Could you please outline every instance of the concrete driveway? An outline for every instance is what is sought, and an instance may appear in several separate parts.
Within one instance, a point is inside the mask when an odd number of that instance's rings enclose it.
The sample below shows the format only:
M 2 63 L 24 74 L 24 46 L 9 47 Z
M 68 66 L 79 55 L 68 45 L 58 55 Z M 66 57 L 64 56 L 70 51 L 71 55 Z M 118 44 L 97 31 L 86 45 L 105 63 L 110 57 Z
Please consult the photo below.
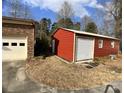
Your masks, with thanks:
M 2 65 L 2 71 L 3 69 L 2 73 L 3 71 L 2 76 L 3 79 L 2 82 L 3 80 L 2 84 L 3 88 L 1 89 L 3 89 L 3 93 L 41 93 L 40 90 L 41 86 L 33 82 L 29 79 L 28 78 L 25 73 L 25 62 L 23 61 L 17 61 L 15 62 L 3 62 Z
M 3 88 L 1 89 L 3 89 L 3 93 L 118 93 L 122 93 L 122 84 L 121 86 L 122 82 L 120 81 L 116 81 L 110 84 L 111 85 L 116 89 L 116 92 L 114 92 L 112 88 L 111 87 L 107 89 L 107 87 L 105 86 L 101 86 L 96 88 L 88 89 L 71 90 L 64 90 L 48 87 L 50 86 L 46 86 L 44 85 L 38 84 L 32 81 L 26 76 L 25 71 L 25 62 L 23 61 L 17 61 L 15 62 L 3 62 L 2 68 L 3 72 L 2 75 L 3 81 L 2 79 L 3 83 L 2 81 Z

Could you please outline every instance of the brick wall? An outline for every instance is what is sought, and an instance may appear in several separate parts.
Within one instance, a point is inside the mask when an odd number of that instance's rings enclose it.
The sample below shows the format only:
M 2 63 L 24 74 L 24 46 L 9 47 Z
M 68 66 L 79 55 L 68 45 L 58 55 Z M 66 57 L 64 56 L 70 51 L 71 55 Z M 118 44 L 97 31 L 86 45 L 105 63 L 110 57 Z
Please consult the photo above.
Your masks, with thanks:
M 20 25 L 16 24 L 11 24 L 5 23 L 7 24 L 3 23 L 2 26 L 2 35 L 5 36 L 10 36 L 14 37 L 23 36 L 27 36 L 28 38 L 28 58 L 35 56 L 34 55 L 34 26 L 30 25 L 22 25 L 18 24 Z

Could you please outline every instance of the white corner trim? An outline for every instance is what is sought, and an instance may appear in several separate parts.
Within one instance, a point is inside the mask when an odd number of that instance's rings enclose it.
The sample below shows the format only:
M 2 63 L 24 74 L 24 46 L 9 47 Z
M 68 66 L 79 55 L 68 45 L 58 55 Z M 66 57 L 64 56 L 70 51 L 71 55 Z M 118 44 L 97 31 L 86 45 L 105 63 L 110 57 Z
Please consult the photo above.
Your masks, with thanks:
M 91 50 L 89 51 L 91 51 L 91 55 L 90 55 L 93 60 L 94 58 L 94 52 L 95 48 L 94 50 L 95 46 L 95 38 L 93 36 L 92 38 L 88 37 L 76 37 L 79 38 L 86 39 L 84 38 L 88 39 L 89 38 L 92 42 L 91 46 L 92 46 Z M 77 52 L 77 46 L 76 48 L 77 44 L 76 43 L 75 49 L 76 47 L 75 52 L 76 52 L 75 55 L 78 55 L 76 54 Z M 76 60 L 76 62 L 80 61 L 84 61 L 82 60 Z M 75 42 L 76 42 L 76 41 L 75 40 Z
M 73 63 L 75 60 L 75 39 L 76 35 L 75 37 L 76 34 L 74 32 L 74 36 L 73 45 Z
M 93 51 L 92 49 L 93 53 L 93 58 L 94 60 L 94 56 L 95 50 L 94 52 L 95 48 L 95 38 L 93 38 Z

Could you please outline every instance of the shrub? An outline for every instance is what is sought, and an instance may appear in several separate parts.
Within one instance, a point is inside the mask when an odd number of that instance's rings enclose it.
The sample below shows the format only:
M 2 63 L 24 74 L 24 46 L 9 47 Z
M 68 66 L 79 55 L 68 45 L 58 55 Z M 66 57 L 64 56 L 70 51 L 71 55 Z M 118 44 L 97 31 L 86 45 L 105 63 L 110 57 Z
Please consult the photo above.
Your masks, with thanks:
M 49 52 L 50 43 L 50 39 L 45 32 L 42 32 L 41 36 L 38 38 L 36 38 L 35 51 L 35 56 L 43 55 L 47 55 Z

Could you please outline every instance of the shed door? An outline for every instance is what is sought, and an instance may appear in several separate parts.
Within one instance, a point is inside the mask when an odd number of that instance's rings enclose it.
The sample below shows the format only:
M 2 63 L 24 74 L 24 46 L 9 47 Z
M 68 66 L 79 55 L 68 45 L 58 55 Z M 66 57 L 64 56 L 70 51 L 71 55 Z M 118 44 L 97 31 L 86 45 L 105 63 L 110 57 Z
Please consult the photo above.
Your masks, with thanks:
M 25 37 L 3 37 L 2 42 L 3 43 L 2 50 L 2 59 L 3 61 L 16 60 L 25 60 L 27 57 L 27 38 Z
M 77 51 L 76 59 L 77 61 L 81 60 L 92 59 L 94 55 L 94 39 L 90 38 L 77 38 L 77 43 L 76 48 L 77 46 L 76 51 L 77 49 L 76 53 Z

